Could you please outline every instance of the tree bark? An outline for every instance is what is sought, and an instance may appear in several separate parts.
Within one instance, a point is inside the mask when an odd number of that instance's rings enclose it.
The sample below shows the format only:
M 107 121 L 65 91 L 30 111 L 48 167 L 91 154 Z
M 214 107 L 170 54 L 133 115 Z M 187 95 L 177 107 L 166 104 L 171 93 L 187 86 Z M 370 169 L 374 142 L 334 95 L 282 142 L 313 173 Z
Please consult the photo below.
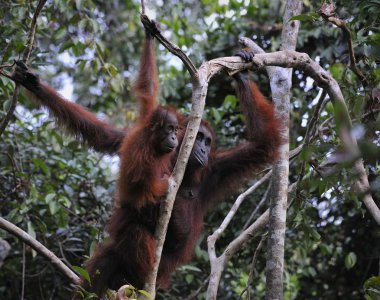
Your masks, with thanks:
M 286 220 L 288 189 L 289 161 L 289 136 L 291 81 L 292 69 L 286 69 L 275 67 L 270 80 L 273 101 L 277 115 L 282 123 L 282 135 L 284 143 L 279 150 L 279 158 L 273 166 L 272 183 L 269 196 L 271 200 L 270 206 L 268 244 L 266 268 L 266 300 L 279 299 L 283 299 L 283 285 L 284 255 Z M 295 50 L 297 40 L 299 25 L 299 21 L 289 21 L 290 18 L 301 13 L 302 9 L 302 1 L 298 0 L 288 0 L 283 19 L 283 28 L 281 38 L 281 50 Z

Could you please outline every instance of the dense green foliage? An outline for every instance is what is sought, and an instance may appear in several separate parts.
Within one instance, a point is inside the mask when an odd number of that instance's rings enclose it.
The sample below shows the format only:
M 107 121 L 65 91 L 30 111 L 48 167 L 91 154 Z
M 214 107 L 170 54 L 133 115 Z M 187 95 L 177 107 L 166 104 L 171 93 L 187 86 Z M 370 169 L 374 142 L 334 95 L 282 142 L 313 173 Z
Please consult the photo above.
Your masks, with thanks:
M 104 236 L 104 226 L 111 211 L 117 168 L 116 159 L 93 153 L 57 129 L 52 119 L 22 94 L 13 119 L 0 138 L 0 215 L 28 232 L 67 263 L 80 266 L 96 242 Z M 306 163 L 304 177 L 289 198 L 292 204 L 289 210 L 285 258 L 285 279 L 286 299 L 359 299 L 380 292 L 379 278 L 368 279 L 379 274 L 380 231 L 351 187 L 354 176 L 350 163 L 339 167 L 338 171 L 323 179 L 317 171 L 326 161 L 327 156 L 340 149 L 330 104 L 326 104 L 318 121 L 319 133 L 308 148 L 292 162 L 290 183 L 298 182 L 302 164 Z M 52 0 L 46 4 L 39 19 L 35 46 L 29 63 L 43 78 L 58 89 L 74 87 L 72 99 L 121 127 L 133 124 L 136 106 L 130 87 L 137 70 L 139 53 L 143 32 L 139 19 L 139 1 Z M 343 90 L 369 174 L 375 200 L 380 205 L 380 170 L 379 165 L 380 127 L 375 115 L 380 106 L 379 100 L 370 98 L 374 88 L 379 88 L 380 70 L 380 1 L 335 1 L 338 16 L 347 21 L 352 34 L 359 67 L 366 77 L 367 85 L 363 84 L 348 67 L 347 46 L 341 30 L 323 21 L 319 16 L 320 1 L 304 0 L 305 10 L 298 40 L 298 51 L 307 53 L 330 71 Z M 279 50 L 284 1 L 256 0 L 210 1 L 170 1 L 149 1 L 157 19 L 163 26 L 165 35 L 182 48 L 198 67 L 203 60 L 231 55 L 238 49 L 238 36 L 250 36 L 267 51 Z M 68 299 L 73 287 L 65 277 L 42 257 L 5 232 L 0 230 L 0 237 L 7 240 L 11 246 L 10 253 L 0 268 L 0 299 L 19 299 L 25 284 L 25 299 Z M 244 138 L 244 127 L 230 79 L 225 75 L 220 75 L 210 84 L 205 115 L 217 131 L 219 147 L 231 147 Z M 12 63 L 23 52 L 31 18 L 38 1 L 2 0 L 0 6 L 0 64 Z M 220 223 L 231 205 L 233 197 L 208 214 L 204 233 L 190 265 L 181 266 L 173 278 L 170 290 L 158 297 L 169 299 L 184 298 L 201 285 L 208 276 L 209 266 L 205 239 Z M 160 46 L 157 52 L 161 86 L 160 101 L 187 111 L 191 94 L 190 78 L 179 61 Z M 302 141 L 315 107 L 318 90 L 302 72 L 295 71 L 293 77 L 291 125 L 291 148 L 297 147 Z M 245 287 L 253 254 L 262 235 L 253 238 L 230 263 L 222 278 L 218 299 L 237 299 Z M 244 203 L 228 231 L 217 246 L 220 250 L 239 233 L 265 192 L 264 187 Z M 265 290 L 265 246 L 255 266 L 254 279 L 251 289 L 255 297 L 262 298 Z M 9 107 L 15 84 L 0 75 L 0 120 L 4 117 Z M 253 75 L 264 93 L 270 97 L 268 80 L 264 74 Z M 262 206 L 255 218 L 266 208 Z M 202 299 L 203 290 L 197 299 Z

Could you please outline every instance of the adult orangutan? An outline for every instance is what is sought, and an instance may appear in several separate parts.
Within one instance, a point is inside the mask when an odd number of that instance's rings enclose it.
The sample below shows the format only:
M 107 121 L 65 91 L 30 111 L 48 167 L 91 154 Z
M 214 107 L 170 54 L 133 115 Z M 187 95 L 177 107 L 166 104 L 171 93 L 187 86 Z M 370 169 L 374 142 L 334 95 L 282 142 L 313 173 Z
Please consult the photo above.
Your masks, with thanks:
M 158 89 L 153 47 L 153 37 L 147 32 L 141 63 L 140 71 L 134 88 L 137 98 L 141 104 L 139 118 L 133 129 L 126 133 L 102 121 L 82 107 L 66 100 L 48 85 L 44 83 L 20 61 L 16 62 L 16 68 L 11 78 L 21 84 L 34 94 L 39 102 L 48 108 L 62 126 L 96 150 L 107 153 L 119 153 L 121 160 L 115 207 L 107 228 L 109 235 L 109 241 L 100 244 L 86 265 L 91 279 L 91 285 L 84 280 L 81 284 L 84 288 L 102 295 L 107 287 L 118 288 L 125 279 L 125 273 L 135 269 L 143 275 L 148 271 L 154 254 L 155 242 L 151 232 L 146 229 L 144 218 L 136 218 L 140 213 L 145 211 L 147 207 L 157 207 L 159 198 L 167 193 L 168 186 L 167 179 L 170 175 L 172 170 L 172 165 L 178 144 L 179 122 L 181 117 L 174 108 L 158 106 L 156 99 Z M 145 260 L 140 258 L 146 247 L 149 251 Z M 132 282 L 139 273 L 131 273 L 133 277 L 127 276 Z

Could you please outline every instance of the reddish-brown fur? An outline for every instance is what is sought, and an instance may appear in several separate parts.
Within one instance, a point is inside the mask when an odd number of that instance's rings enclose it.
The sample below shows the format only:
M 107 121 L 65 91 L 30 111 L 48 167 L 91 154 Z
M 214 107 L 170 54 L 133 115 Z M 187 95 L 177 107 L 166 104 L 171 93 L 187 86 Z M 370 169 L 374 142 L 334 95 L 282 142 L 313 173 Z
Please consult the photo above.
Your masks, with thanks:
M 40 81 L 37 75 L 28 70 L 23 63 L 18 62 L 12 79 L 21 84 L 35 95 L 36 100 L 42 105 L 48 108 L 50 113 L 54 116 L 59 124 L 65 128 L 68 133 L 73 135 L 78 139 L 82 141 L 95 150 L 101 152 L 111 154 L 115 154 L 119 149 L 123 140 L 127 132 L 123 129 L 119 129 L 105 122 L 100 120 L 92 113 L 83 107 L 77 104 L 64 99 L 60 94 L 47 84 Z

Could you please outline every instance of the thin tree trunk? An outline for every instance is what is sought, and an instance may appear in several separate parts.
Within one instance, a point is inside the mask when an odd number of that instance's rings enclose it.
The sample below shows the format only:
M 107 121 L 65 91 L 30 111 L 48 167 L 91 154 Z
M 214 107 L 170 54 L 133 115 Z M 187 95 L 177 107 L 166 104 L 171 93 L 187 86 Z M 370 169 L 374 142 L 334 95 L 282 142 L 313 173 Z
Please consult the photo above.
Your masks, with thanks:
M 289 144 L 290 94 L 292 69 L 285 69 L 276 67 L 271 77 L 271 82 L 272 96 L 275 106 L 277 114 L 282 123 L 283 127 L 282 136 L 284 140 L 284 144 L 279 149 L 280 153 L 279 158 L 273 167 L 272 184 L 270 192 L 270 196 L 271 202 L 270 206 L 269 227 L 268 245 L 266 269 L 266 300 L 283 299 L 283 284 L 284 254 L 286 219 L 288 188 L 289 160 Z M 281 39 L 281 50 L 295 50 L 299 26 L 299 21 L 289 21 L 290 17 L 300 14 L 302 9 L 302 1 L 298 0 L 288 0 L 285 10 L 283 21 L 283 29 Z

